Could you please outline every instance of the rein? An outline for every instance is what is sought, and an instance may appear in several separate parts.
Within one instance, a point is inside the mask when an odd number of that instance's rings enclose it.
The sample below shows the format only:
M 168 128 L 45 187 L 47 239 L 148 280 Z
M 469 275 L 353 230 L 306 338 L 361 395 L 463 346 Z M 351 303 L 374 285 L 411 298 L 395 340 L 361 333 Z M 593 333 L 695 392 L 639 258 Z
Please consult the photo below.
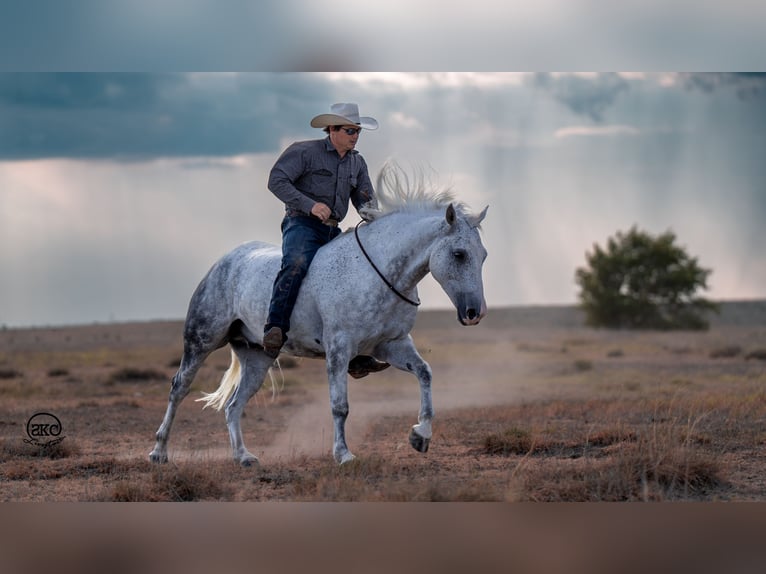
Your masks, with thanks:
M 358 244 L 362 252 L 372 267 L 387 286 L 400 298 L 404 301 L 416 307 L 420 305 L 420 302 L 413 301 L 397 290 L 395 286 L 390 282 L 386 278 L 372 260 L 362 244 L 358 232 L 358 228 L 365 220 L 361 220 L 354 228 L 354 233 Z

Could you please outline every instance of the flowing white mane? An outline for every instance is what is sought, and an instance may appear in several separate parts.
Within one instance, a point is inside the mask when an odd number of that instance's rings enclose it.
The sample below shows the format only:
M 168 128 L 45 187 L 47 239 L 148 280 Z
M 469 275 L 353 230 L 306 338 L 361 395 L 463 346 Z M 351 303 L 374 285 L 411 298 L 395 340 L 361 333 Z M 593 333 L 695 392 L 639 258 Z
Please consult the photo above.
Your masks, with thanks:
M 419 169 L 411 176 L 404 171 L 399 165 L 390 161 L 385 163 L 378 174 L 375 191 L 378 202 L 378 210 L 365 207 L 361 210 L 365 218 L 372 220 L 392 213 L 443 210 L 451 203 L 459 213 L 465 213 L 465 206 L 456 200 L 451 188 L 439 189 L 423 170 Z

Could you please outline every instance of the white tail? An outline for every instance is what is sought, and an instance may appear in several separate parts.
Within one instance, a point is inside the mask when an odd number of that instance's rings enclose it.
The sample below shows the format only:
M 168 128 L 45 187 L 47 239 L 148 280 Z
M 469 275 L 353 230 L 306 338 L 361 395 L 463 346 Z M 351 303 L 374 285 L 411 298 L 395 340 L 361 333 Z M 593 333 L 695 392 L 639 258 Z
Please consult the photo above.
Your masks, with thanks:
M 234 393 L 240 382 L 241 378 L 241 363 L 232 349 L 231 355 L 232 359 L 231 364 L 223 376 L 220 384 L 217 390 L 212 393 L 201 393 L 204 395 L 196 401 L 205 403 L 203 408 L 212 407 L 219 411 L 223 409 L 230 396 Z
M 231 352 L 232 359 L 229 367 L 224 374 L 217 390 L 212 393 L 203 393 L 201 398 L 196 399 L 197 402 L 204 402 L 203 408 L 212 407 L 216 410 L 221 411 L 228 400 L 236 390 L 240 383 L 241 379 L 241 364 L 233 349 Z M 277 383 L 274 376 L 273 369 L 269 369 L 268 373 L 272 384 L 272 402 L 276 397 L 278 392 Z M 282 370 L 278 360 L 276 362 L 281 374 Z M 282 386 L 284 386 L 284 378 L 282 375 Z

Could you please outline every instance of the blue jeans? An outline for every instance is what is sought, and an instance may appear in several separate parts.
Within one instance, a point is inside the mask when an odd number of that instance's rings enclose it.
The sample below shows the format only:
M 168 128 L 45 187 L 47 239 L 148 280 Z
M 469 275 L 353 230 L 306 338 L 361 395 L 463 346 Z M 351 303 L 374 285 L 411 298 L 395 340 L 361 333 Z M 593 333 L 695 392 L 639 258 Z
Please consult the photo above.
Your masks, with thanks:
M 281 268 L 274 283 L 268 318 L 265 330 L 277 325 L 286 334 L 290 328 L 290 317 L 298 295 L 301 284 L 318 249 L 336 237 L 341 233 L 339 228 L 325 225 L 317 217 L 299 216 L 285 216 L 281 224 L 282 236 L 282 250 L 283 254 Z

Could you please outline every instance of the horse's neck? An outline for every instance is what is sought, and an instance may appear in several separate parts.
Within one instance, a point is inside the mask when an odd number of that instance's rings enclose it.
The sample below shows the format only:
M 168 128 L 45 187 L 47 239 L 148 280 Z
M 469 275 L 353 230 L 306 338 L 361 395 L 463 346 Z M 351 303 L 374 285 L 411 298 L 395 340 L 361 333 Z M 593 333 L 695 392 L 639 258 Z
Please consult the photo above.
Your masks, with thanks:
M 441 218 L 437 216 L 431 217 L 426 216 L 419 219 L 413 214 L 391 214 L 371 227 L 368 240 L 362 239 L 364 246 L 379 269 L 401 290 L 411 290 L 429 273 L 429 261 L 431 253 L 431 247 L 439 233 Z

